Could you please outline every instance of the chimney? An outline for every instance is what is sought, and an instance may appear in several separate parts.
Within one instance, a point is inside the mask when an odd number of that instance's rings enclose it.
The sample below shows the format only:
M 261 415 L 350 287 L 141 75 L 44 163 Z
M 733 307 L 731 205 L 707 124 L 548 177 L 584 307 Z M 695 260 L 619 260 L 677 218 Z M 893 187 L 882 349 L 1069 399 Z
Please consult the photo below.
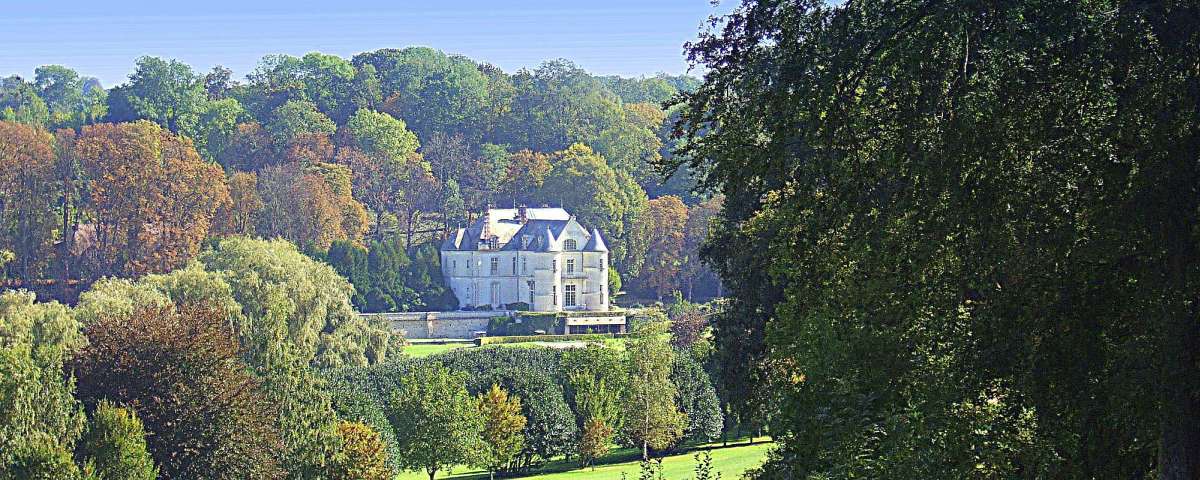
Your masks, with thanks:
M 517 217 L 518 221 L 522 224 L 526 224 L 528 220 L 527 213 L 527 206 L 524 204 L 522 204 L 517 207 Z

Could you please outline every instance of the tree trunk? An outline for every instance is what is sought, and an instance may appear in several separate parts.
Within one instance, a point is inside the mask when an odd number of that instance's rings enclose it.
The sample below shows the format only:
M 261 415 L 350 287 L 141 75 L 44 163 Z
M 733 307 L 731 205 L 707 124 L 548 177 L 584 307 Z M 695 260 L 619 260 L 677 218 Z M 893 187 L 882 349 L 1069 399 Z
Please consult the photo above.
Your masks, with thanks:
M 435 480 L 436 469 L 427 469 L 427 472 L 429 476 L 429 480 Z
M 647 460 L 649 459 L 648 454 L 648 442 L 644 441 L 642 443 L 643 448 L 642 450 L 643 456 L 643 460 Z

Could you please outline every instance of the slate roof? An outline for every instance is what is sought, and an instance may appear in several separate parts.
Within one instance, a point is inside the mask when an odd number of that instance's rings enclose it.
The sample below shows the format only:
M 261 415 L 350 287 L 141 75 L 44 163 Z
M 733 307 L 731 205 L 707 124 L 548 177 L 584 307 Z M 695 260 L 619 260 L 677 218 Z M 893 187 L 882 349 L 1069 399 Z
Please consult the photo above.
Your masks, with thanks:
M 526 213 L 527 222 L 522 225 L 517 217 L 518 213 L 517 209 L 490 209 L 487 214 L 470 227 L 456 231 L 442 243 L 441 249 L 445 251 L 463 251 L 478 250 L 486 226 L 490 235 L 496 235 L 501 251 L 517 251 L 550 252 L 562 250 L 561 236 L 570 223 L 576 221 L 563 208 L 527 208 Z M 588 251 L 608 251 L 606 246 L 598 231 L 593 229 L 583 250 Z M 529 245 L 522 246 L 524 236 L 529 238 Z

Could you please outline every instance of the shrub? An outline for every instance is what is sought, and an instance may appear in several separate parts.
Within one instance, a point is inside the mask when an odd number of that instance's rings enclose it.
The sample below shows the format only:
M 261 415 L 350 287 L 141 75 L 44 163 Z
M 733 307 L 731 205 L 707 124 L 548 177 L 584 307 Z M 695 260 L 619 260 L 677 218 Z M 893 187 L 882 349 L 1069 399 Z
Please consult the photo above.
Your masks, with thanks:
M 592 418 L 585 422 L 582 432 L 578 451 L 582 466 L 589 466 L 596 459 L 602 456 L 608 452 L 614 432 L 613 428 L 598 418 Z
M 572 334 L 570 335 L 538 335 L 516 336 L 495 336 L 481 337 L 474 340 L 477 345 L 488 345 L 518 343 L 537 342 L 587 341 L 600 341 L 611 338 L 615 338 L 613 334 Z
M 677 403 L 679 408 L 687 417 L 684 438 L 695 441 L 708 441 L 720 437 L 724 422 L 719 398 L 708 374 L 696 360 L 685 352 L 676 350 L 671 373 L 671 381 L 677 386 Z

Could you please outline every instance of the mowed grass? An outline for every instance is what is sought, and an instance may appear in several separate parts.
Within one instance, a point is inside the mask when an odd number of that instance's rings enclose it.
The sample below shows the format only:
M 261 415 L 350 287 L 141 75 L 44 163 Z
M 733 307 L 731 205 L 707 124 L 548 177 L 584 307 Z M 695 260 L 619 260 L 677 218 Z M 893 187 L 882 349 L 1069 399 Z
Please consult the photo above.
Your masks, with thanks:
M 724 447 L 717 443 L 700 446 L 679 454 L 663 458 L 663 475 L 669 480 L 682 480 L 694 478 L 695 456 L 699 451 L 707 449 L 711 455 L 713 468 L 726 480 L 736 480 L 741 478 L 743 473 L 762 464 L 773 443 L 761 439 L 752 445 L 744 441 Z M 628 479 L 637 479 L 640 469 L 640 451 L 633 449 L 619 449 L 609 454 L 594 467 L 580 469 L 577 462 L 561 460 L 550 462 L 528 476 L 518 478 L 536 480 L 620 480 L 623 472 Z M 488 479 L 486 472 L 471 468 L 459 468 L 450 473 L 440 471 L 436 478 L 465 479 Z M 423 472 L 401 472 L 396 480 L 424 480 L 429 477 Z
M 414 358 L 420 358 L 438 354 L 462 348 L 472 347 L 473 345 L 469 343 L 414 343 L 405 346 L 402 352 L 405 355 Z

